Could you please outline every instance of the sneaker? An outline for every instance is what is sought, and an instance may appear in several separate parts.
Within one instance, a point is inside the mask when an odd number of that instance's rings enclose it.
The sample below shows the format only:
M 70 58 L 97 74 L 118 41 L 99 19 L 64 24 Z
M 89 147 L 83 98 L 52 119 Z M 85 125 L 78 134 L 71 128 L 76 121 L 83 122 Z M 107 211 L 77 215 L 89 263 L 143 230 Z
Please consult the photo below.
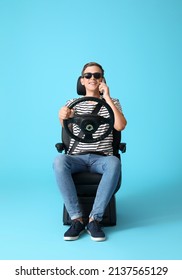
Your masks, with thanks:
M 84 232 L 85 228 L 85 225 L 80 222 L 81 221 L 75 220 L 73 221 L 72 222 L 71 227 L 65 232 L 64 236 L 64 240 L 68 241 L 72 241 L 78 239 L 80 235 Z
M 106 238 L 104 233 L 101 228 L 101 226 L 98 221 L 94 220 L 90 222 L 89 222 L 87 226 L 87 232 L 91 235 L 91 239 L 95 241 L 104 241 Z

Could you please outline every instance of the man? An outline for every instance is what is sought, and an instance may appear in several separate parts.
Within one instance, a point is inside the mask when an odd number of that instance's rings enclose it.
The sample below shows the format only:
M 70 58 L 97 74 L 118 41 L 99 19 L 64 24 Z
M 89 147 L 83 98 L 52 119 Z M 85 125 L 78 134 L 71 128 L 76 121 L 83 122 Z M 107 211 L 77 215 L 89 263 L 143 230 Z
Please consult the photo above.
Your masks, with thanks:
M 89 221 L 86 227 L 87 231 L 90 235 L 92 240 L 97 241 L 102 241 L 106 239 L 105 234 L 102 229 L 100 224 L 106 208 L 115 190 L 118 181 L 121 168 L 121 162 L 117 157 L 113 155 L 113 149 L 112 145 L 113 137 L 112 131 L 105 139 L 91 144 L 80 142 L 72 152 L 71 148 L 75 140 L 71 138 L 70 145 L 67 154 L 62 154 L 57 157 L 54 162 L 54 168 L 57 182 L 63 197 L 66 208 L 72 221 L 72 226 L 64 233 L 64 240 L 75 240 L 79 238 L 80 234 L 85 231 L 85 226 L 83 222 L 81 209 L 80 208 L 74 183 L 71 174 L 73 173 L 85 171 L 93 172 L 102 174 L 102 178 L 99 184 L 93 206 L 89 217 Z M 81 83 L 85 88 L 86 92 L 86 96 L 104 99 L 106 103 L 110 106 L 114 114 L 114 128 L 119 131 L 123 130 L 126 126 L 127 122 L 122 112 L 119 100 L 110 97 L 109 89 L 104 80 L 104 71 L 101 65 L 95 62 L 91 62 L 84 65 L 82 72 Z M 95 103 L 91 101 L 86 101 L 72 109 L 67 106 L 72 102 L 72 100 L 59 110 L 59 118 L 63 127 L 63 120 L 73 117 L 75 113 L 91 113 L 95 105 Z M 101 107 L 99 113 L 102 117 L 108 114 L 107 110 Z M 102 125 L 95 133 L 97 135 L 105 130 L 106 130 L 106 125 Z M 78 135 L 78 129 L 76 125 L 73 125 L 73 131 Z M 104 155 L 98 155 L 100 151 L 104 152 Z

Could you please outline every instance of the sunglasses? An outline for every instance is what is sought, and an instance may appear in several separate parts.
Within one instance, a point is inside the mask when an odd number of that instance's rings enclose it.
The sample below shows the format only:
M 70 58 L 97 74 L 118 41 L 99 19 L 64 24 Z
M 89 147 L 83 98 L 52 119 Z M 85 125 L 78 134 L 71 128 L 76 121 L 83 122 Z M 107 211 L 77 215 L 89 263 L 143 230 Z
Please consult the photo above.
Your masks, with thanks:
M 102 78 L 102 74 L 98 72 L 92 73 L 88 72 L 90 73 L 87 73 L 83 74 L 83 77 L 87 79 L 90 79 L 92 76 L 96 79 L 98 79 Z

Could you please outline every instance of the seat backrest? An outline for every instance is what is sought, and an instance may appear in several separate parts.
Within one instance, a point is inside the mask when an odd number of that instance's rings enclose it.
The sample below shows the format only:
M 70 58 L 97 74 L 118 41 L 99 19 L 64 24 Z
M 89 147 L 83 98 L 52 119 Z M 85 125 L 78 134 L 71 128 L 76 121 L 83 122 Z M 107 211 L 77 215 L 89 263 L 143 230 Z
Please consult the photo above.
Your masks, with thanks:
M 119 147 L 121 142 L 121 131 L 117 131 L 116 129 L 113 129 L 113 155 L 117 156 L 120 160 L 120 156 L 119 149 L 120 151 Z

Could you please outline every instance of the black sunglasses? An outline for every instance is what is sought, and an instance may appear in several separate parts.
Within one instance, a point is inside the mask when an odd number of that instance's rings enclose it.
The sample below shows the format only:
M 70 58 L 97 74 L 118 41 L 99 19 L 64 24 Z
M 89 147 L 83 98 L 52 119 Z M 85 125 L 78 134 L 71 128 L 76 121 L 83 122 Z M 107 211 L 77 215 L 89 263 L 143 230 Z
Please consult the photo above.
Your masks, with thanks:
M 90 73 L 87 73 L 83 74 L 83 77 L 87 79 L 90 79 L 92 76 L 96 79 L 98 79 L 102 78 L 102 74 L 98 72 L 92 73 L 88 72 Z

